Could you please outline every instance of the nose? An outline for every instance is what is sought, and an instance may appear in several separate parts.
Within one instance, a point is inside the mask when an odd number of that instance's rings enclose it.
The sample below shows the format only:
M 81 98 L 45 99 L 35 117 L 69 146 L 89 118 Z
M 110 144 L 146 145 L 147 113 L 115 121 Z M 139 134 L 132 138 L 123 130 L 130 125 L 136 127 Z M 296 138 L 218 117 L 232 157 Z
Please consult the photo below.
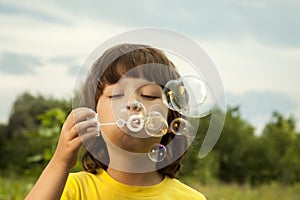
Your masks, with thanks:
M 133 101 L 129 101 L 126 107 L 127 110 L 130 111 L 135 112 L 139 112 L 143 111 L 144 107 L 142 103 L 136 100 L 131 100 Z

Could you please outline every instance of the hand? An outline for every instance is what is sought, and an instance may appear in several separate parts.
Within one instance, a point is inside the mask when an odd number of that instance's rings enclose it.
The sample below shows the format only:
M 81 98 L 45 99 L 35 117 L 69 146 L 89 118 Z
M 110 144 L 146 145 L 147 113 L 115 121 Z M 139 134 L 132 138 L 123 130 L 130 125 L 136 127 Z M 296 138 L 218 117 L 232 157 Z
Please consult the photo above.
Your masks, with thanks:
M 82 142 L 79 135 L 84 135 L 84 137 L 96 135 L 97 133 L 97 120 L 87 120 L 95 117 L 96 113 L 92 110 L 87 108 L 77 108 L 72 111 L 68 116 L 62 128 L 58 144 L 52 160 L 56 164 L 64 165 L 62 166 L 69 170 L 75 165 L 77 160 L 79 147 L 81 146 Z

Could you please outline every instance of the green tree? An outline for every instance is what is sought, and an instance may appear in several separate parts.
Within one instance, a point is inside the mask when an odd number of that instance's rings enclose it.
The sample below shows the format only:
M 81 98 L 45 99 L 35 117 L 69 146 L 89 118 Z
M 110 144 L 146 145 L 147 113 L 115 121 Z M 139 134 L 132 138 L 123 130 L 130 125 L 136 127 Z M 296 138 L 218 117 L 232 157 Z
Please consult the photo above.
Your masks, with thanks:
M 33 152 L 33 154 L 28 157 L 28 161 L 33 163 L 40 162 L 48 163 L 50 160 L 55 150 L 59 137 L 60 130 L 66 118 L 67 113 L 61 109 L 59 108 L 52 108 L 54 109 L 50 109 L 43 114 L 39 115 L 37 118 L 40 120 L 41 124 L 35 133 L 28 133 L 28 137 L 33 139 L 32 145 L 34 145 L 34 143 L 45 143 L 45 145 L 42 151 L 37 152 Z
M 25 92 L 18 97 L 14 103 L 11 112 L 8 123 L 7 137 L 11 138 L 16 137 L 23 137 L 28 133 L 26 132 L 36 131 L 38 126 L 40 125 L 40 120 L 36 117 L 42 114 L 46 111 L 52 108 L 61 108 L 62 110 L 71 111 L 71 104 L 69 100 L 58 100 L 51 97 L 46 98 L 41 95 L 34 96 L 29 93 Z
M 61 100 L 55 99 L 50 97 L 46 98 L 40 95 L 34 96 L 28 93 L 24 93 L 18 97 L 14 103 L 11 112 L 8 122 L 8 124 L 4 126 L 3 130 L 0 130 L 1 136 L 4 142 L 0 148 L 1 158 L 1 165 L 0 163 L 1 170 L 11 171 L 15 171 L 17 173 L 24 173 L 26 170 L 31 168 L 27 161 L 27 157 L 33 155 L 34 153 L 42 151 L 44 147 L 48 145 L 50 141 L 41 142 L 39 138 L 28 137 L 30 136 L 28 135 L 38 132 L 39 128 L 42 124 L 42 120 L 38 117 L 46 112 L 50 109 L 58 108 L 62 110 L 67 113 L 71 111 L 71 104 L 69 100 Z
M 6 139 L 7 126 L 4 124 L 0 124 L 0 159 L 1 157 L 0 162 L 0 169 L 4 168 L 6 166 L 6 162 L 3 158 L 5 157 L 5 152 L 4 148 L 3 148 L 6 142 L 7 138 Z
M 254 129 L 249 123 L 242 119 L 240 114 L 239 107 L 229 107 L 227 110 L 224 127 L 222 131 L 221 135 L 216 145 L 215 150 L 219 152 L 220 160 L 219 167 L 219 173 L 218 175 L 221 180 L 228 182 L 234 181 L 243 182 L 247 181 L 249 178 L 249 169 L 247 165 L 249 161 L 250 151 L 252 145 L 255 138 L 254 133 Z
M 282 170 L 283 168 L 281 179 L 284 182 L 289 183 L 300 182 L 300 136 L 298 133 L 297 136 L 295 140 L 292 145 L 289 146 L 286 152 L 286 153 L 282 159 Z
M 260 137 L 255 137 L 250 140 L 249 141 L 247 148 L 246 155 L 245 153 L 244 166 L 245 170 L 244 171 L 246 179 L 250 184 L 255 185 L 261 184 L 267 180 L 268 174 L 269 173 L 267 168 L 265 168 L 266 156 L 265 149 L 268 148 L 261 139 Z
M 297 137 L 295 126 L 295 120 L 291 117 L 286 118 L 281 114 L 275 111 L 272 116 L 271 120 L 265 127 L 262 134 L 261 138 L 262 142 L 265 147 L 263 152 L 264 154 L 265 161 L 264 165 L 261 170 L 265 172 L 265 176 L 266 180 L 278 180 L 287 175 L 285 171 L 288 166 L 285 162 L 294 162 L 289 158 L 295 155 L 292 155 L 296 153 L 298 148 L 294 147 Z
M 200 119 L 193 119 L 196 121 L 198 120 L 198 129 L 197 134 L 194 139 L 192 143 L 184 160 L 182 169 L 179 177 L 185 181 L 190 179 L 195 180 L 196 177 L 200 183 L 204 184 L 208 184 L 216 180 L 219 170 L 219 152 L 212 150 L 208 155 L 203 158 L 199 158 L 199 152 L 202 145 L 211 121 L 211 115 L 210 115 Z M 220 114 L 223 115 L 223 113 L 219 113 L 218 111 L 214 111 L 216 115 Z

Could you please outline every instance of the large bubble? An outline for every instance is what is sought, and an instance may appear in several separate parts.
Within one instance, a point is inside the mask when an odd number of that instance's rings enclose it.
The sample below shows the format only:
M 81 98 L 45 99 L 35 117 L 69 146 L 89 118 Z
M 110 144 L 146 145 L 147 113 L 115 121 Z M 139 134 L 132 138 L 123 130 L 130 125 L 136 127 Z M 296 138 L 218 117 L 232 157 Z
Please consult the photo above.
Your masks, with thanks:
M 221 80 L 213 64 L 210 59 L 200 46 L 190 39 L 181 34 L 172 31 L 159 29 L 146 28 L 127 32 L 114 37 L 105 42 L 94 51 L 83 64 L 83 67 L 78 75 L 76 91 L 82 87 L 83 79 L 89 78 L 91 73 L 88 74 L 90 68 L 101 55 L 108 49 L 113 46 L 126 43 L 141 44 L 146 44 L 182 58 L 188 65 L 175 64 L 180 72 L 177 77 L 177 69 L 174 73 L 169 67 L 155 63 L 147 71 L 146 76 L 143 71 L 147 66 L 135 67 L 135 72 L 131 74 L 127 72 L 123 77 L 133 77 L 137 78 L 141 73 L 146 80 L 157 84 L 163 88 L 161 96 L 163 103 L 151 107 L 148 103 L 144 103 L 141 99 L 137 99 L 132 93 L 125 93 L 125 98 L 112 103 L 114 119 L 110 122 L 100 124 L 89 129 L 86 134 L 81 134 L 80 137 L 87 150 L 97 159 L 104 164 L 118 170 L 134 173 L 140 173 L 147 172 L 163 168 L 169 165 L 183 155 L 186 150 L 191 144 L 196 135 L 199 123 L 198 119 L 205 116 L 210 115 L 210 123 L 199 153 L 200 157 L 204 157 L 209 153 L 216 143 L 221 132 L 224 121 L 225 113 L 225 98 L 224 91 Z M 129 151 L 123 146 L 113 142 L 103 131 L 98 131 L 105 126 L 110 126 L 119 128 L 124 134 L 124 138 L 131 138 L 134 142 L 138 137 L 142 140 L 154 141 L 152 145 L 145 143 L 145 151 Z M 89 87 L 94 89 L 94 94 L 90 94 L 87 97 L 80 93 L 78 97 L 80 103 L 79 106 L 95 109 L 96 107 L 94 100 L 96 95 L 96 90 L 98 86 L 91 82 Z M 106 67 L 118 57 L 124 54 L 134 50 L 134 46 L 130 50 L 122 49 L 120 50 L 118 55 L 108 59 L 103 66 L 103 70 L 98 75 L 100 80 Z M 175 138 L 166 144 L 160 144 L 159 138 L 170 135 L 172 133 Z M 170 110 L 178 112 L 173 121 L 169 121 Z M 122 76 L 117 85 L 122 89 L 128 86 L 122 82 Z M 166 72 L 171 75 L 168 81 L 162 81 L 165 77 Z M 138 90 L 145 84 L 143 83 L 132 89 L 132 91 Z M 109 155 L 104 155 L 103 147 L 107 147 Z M 131 140 L 126 140 L 130 146 L 140 145 L 135 143 L 131 144 Z M 185 145 L 183 140 L 187 137 L 189 138 Z M 93 136 L 86 137 L 92 132 Z M 98 113 L 99 116 L 107 113 Z M 216 114 L 216 110 L 222 114 Z M 183 148 L 178 148 L 183 144 Z M 88 77 L 84 77 L 87 73 Z M 170 109 L 165 109 L 164 106 Z
M 171 131 L 176 135 L 184 135 L 189 137 L 193 136 L 194 130 L 192 125 L 188 120 L 181 118 L 176 118 L 171 122 L 170 127 Z
M 198 118 L 206 116 L 212 111 L 213 107 L 213 102 L 208 85 L 205 80 L 199 76 L 195 76 L 189 75 L 191 76 L 183 76 L 176 80 L 171 80 L 166 84 L 164 88 L 163 99 L 165 103 L 170 109 L 175 110 L 184 115 L 190 117 L 198 117 Z

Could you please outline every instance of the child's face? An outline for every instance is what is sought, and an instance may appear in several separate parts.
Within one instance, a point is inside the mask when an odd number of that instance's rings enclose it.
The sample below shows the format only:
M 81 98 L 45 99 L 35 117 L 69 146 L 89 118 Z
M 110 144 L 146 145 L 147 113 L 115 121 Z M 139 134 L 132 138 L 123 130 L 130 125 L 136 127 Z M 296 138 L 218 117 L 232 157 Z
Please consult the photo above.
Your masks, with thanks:
M 143 104 L 145 108 L 147 114 L 153 107 L 160 107 L 160 113 L 167 119 L 168 110 L 167 106 L 165 106 L 162 100 L 162 88 L 158 85 L 152 82 L 150 82 L 144 79 L 136 78 L 124 77 L 119 80 L 118 83 L 110 85 L 105 85 L 103 93 L 100 97 L 98 101 L 97 108 L 98 117 L 100 123 L 106 123 L 115 122 L 118 120 L 117 117 L 121 109 L 129 109 L 131 101 L 137 101 Z M 135 137 L 126 133 L 117 126 L 115 124 L 110 126 L 101 126 L 101 132 L 113 143 L 123 149 L 128 151 L 137 152 L 147 152 L 153 143 L 159 143 L 162 137 L 151 137 L 147 136 L 146 138 L 138 135 Z M 134 134 L 146 134 L 142 131 Z

